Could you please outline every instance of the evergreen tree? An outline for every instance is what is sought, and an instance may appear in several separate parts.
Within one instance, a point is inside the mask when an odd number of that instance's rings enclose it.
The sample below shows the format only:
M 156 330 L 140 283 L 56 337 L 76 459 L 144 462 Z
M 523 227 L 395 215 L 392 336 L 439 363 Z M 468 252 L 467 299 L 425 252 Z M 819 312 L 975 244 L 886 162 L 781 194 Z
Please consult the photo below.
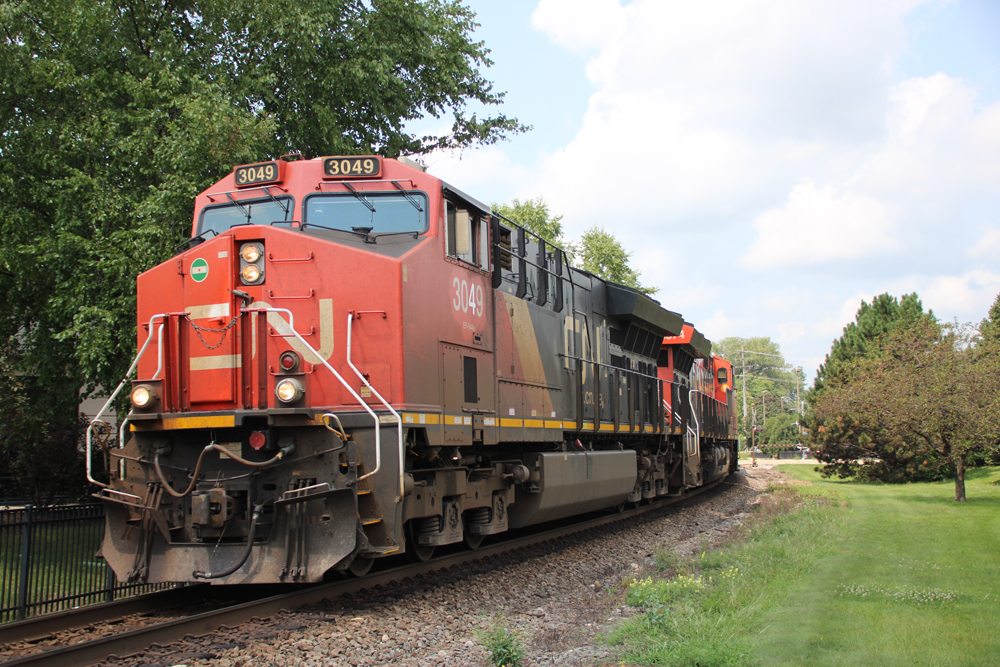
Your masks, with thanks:
M 834 341 L 832 348 L 824 363 L 820 365 L 813 389 L 810 393 L 809 400 L 814 401 L 827 382 L 838 376 L 848 361 L 868 355 L 873 349 L 873 343 L 902 323 L 910 323 L 920 318 L 935 319 L 932 311 L 924 312 L 922 303 L 916 293 L 903 295 L 899 300 L 885 292 L 875 297 L 870 304 L 863 300 L 854 320 L 846 326 L 841 337 Z
M 985 319 L 983 319 L 980 325 L 980 331 L 984 344 L 989 345 L 995 345 L 1000 344 L 1000 294 L 998 294 Z

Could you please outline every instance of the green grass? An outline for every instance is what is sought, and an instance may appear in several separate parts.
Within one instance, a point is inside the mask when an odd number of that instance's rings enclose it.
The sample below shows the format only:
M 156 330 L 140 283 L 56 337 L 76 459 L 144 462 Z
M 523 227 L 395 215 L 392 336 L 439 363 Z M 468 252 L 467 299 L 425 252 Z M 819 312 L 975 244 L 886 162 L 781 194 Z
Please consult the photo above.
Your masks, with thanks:
M 744 539 L 684 562 L 666 553 L 660 559 L 660 572 L 631 584 L 625 592 L 626 601 L 647 612 L 626 622 L 607 638 L 618 645 L 625 663 L 701 667 L 737 665 L 786 666 L 1000 665 L 1000 485 L 1000 468 L 973 470 L 968 477 L 968 504 L 953 502 L 953 484 L 872 485 L 822 479 L 808 466 L 787 466 L 781 470 L 812 485 L 779 488 L 765 498 Z
M 834 552 L 816 562 L 813 574 L 798 585 L 786 601 L 763 617 L 763 630 L 756 652 L 761 665 L 878 665 L 884 667 L 924 665 L 933 666 L 1000 665 L 1000 489 L 991 483 L 1000 478 L 998 468 L 972 470 L 967 479 L 968 504 L 955 503 L 953 482 L 893 486 L 824 481 L 821 485 L 834 489 L 851 504 L 846 513 L 846 531 L 833 537 L 839 542 Z M 818 480 L 814 471 L 783 469 L 798 478 Z

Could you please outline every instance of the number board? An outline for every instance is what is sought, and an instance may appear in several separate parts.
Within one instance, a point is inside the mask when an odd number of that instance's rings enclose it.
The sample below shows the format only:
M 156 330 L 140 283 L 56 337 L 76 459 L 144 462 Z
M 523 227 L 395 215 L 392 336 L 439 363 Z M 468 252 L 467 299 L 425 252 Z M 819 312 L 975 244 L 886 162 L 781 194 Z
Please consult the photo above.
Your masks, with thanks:
M 324 178 L 378 177 L 381 172 L 381 158 L 377 156 L 353 156 L 349 157 L 328 157 L 323 159 Z
M 236 187 L 245 187 L 271 183 L 281 182 L 283 174 L 285 163 L 274 161 L 270 162 L 239 166 L 234 168 L 234 176 Z

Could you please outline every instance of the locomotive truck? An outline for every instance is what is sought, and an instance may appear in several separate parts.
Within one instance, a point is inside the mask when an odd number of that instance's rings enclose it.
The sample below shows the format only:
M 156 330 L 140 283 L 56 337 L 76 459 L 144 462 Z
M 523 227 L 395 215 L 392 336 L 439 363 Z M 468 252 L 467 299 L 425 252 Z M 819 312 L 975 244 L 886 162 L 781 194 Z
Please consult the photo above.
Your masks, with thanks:
M 106 471 L 87 470 L 108 510 L 102 554 L 122 581 L 239 583 L 313 582 L 336 570 L 362 576 L 378 558 L 401 553 L 428 560 L 439 546 L 461 543 L 476 549 L 487 536 L 595 510 L 647 502 L 719 480 L 737 468 L 731 363 L 711 355 L 711 343 L 681 317 L 642 293 L 572 267 L 565 252 L 404 158 L 289 156 L 240 167 L 196 198 L 191 238 L 174 258 L 137 277 L 138 354 L 119 392 L 132 375 L 129 414 L 120 420 L 119 447 L 103 447 Z M 99 416 L 88 432 L 88 447 L 96 447 Z

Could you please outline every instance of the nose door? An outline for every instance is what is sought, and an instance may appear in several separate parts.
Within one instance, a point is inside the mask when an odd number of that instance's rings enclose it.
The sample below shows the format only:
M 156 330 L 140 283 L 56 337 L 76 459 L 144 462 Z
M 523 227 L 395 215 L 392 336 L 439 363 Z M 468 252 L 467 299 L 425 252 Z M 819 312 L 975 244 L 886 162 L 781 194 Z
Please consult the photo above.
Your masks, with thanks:
M 238 312 L 233 302 L 232 291 L 234 277 L 232 236 L 224 235 L 200 245 L 183 260 L 184 284 L 184 304 L 188 319 L 184 340 L 188 362 L 188 401 L 193 408 L 197 406 L 205 408 L 207 404 L 232 404 L 235 400 L 236 368 L 241 364 L 238 352 L 238 324 L 234 319 Z

